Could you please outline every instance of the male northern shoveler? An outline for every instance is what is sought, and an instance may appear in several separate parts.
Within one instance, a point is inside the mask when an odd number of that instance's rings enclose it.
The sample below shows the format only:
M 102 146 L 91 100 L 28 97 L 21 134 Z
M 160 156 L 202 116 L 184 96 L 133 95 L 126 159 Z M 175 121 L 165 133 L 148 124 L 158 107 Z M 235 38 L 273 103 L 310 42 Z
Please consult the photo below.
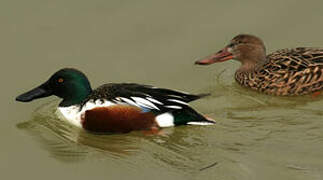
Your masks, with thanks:
M 320 93 L 323 89 L 323 48 L 306 48 L 282 49 L 266 56 L 266 51 L 263 41 L 258 37 L 251 35 L 242 34 L 233 38 L 229 44 L 222 50 L 206 58 L 196 61 L 195 64 L 205 65 L 235 59 L 241 62 L 240 68 L 236 71 L 235 76 L 236 81 L 241 85 L 267 94 L 278 95 L 302 95 L 312 93 Z
M 159 88 L 147 85 L 124 83 L 119 84 L 113 83 L 102 85 L 93 91 L 86 76 L 81 72 L 75 69 L 70 68 L 66 68 L 60 70 L 50 77 L 50 79 L 38 87 L 17 97 L 16 101 L 27 102 L 52 95 L 55 95 L 63 99 L 60 103 L 58 109 L 59 114 L 74 125 L 78 126 L 90 131 L 99 132 L 128 132 L 134 130 L 151 130 L 178 125 L 210 125 L 216 123 L 212 120 L 206 118 L 191 108 L 187 103 L 205 96 L 205 94 L 194 95 L 167 89 Z

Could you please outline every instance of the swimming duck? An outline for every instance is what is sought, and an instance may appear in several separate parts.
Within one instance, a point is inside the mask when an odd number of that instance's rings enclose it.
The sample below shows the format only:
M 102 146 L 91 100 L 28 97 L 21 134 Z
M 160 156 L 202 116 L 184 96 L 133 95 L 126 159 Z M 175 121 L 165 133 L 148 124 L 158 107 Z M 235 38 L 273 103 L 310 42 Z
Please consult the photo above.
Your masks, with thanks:
M 203 94 L 194 95 L 168 89 L 158 88 L 153 86 L 130 83 L 111 83 L 103 85 L 92 91 L 88 78 L 81 71 L 71 68 L 65 68 L 58 71 L 50 77 L 48 81 L 37 87 L 17 97 L 16 101 L 27 102 L 35 99 L 47 97 L 53 95 L 63 99 L 59 104 L 57 111 L 58 115 L 71 123 L 88 131 L 99 132 L 125 133 L 135 130 L 150 130 L 179 125 L 211 125 L 215 123 L 212 119 L 203 116 L 191 108 L 187 103 L 207 95 Z
M 266 51 L 265 46 L 262 40 L 256 36 L 244 34 L 240 34 L 232 39 L 228 45 L 223 49 L 216 53 L 200 60 L 196 61 L 195 64 L 206 65 L 219 62 L 223 62 L 231 59 L 235 59 L 241 62 L 241 67 L 235 72 L 235 80 L 242 86 L 250 88 L 267 94 L 284 96 L 301 95 L 312 93 L 320 93 L 323 89 L 323 48 L 307 48 L 303 47 L 291 49 L 281 49 L 266 56 Z

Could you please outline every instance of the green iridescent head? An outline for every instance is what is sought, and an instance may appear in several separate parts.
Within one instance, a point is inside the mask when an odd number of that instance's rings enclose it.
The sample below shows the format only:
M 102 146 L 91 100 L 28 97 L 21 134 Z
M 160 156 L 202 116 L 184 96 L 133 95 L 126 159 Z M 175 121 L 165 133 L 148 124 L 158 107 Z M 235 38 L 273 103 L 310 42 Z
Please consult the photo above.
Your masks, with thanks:
M 46 97 L 53 95 L 57 96 L 63 99 L 59 105 L 64 107 L 73 105 L 78 104 L 84 100 L 92 91 L 90 84 L 86 76 L 81 72 L 75 69 L 71 68 L 65 68 L 58 71 L 50 77 L 48 81 L 37 87 L 27 92 L 22 94 L 15 99 L 18 101 L 25 102 L 29 102 L 35 99 Z

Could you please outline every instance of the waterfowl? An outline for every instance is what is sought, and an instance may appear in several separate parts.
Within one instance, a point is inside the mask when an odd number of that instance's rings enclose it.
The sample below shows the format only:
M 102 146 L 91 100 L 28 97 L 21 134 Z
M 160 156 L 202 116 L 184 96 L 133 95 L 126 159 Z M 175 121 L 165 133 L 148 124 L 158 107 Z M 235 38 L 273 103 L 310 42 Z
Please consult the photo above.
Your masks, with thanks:
M 17 101 L 28 102 L 35 99 L 47 97 L 53 95 L 63 99 L 59 104 L 57 110 L 58 115 L 71 123 L 88 131 L 99 132 L 125 133 L 135 130 L 157 130 L 161 128 L 179 125 L 211 125 L 215 123 L 213 120 L 205 117 L 190 107 L 188 103 L 207 95 L 201 94 L 195 95 L 168 89 L 160 88 L 148 85 L 143 85 L 131 83 L 114 83 L 104 84 L 93 91 L 86 75 L 80 71 L 72 68 L 65 68 L 58 71 L 50 77 L 48 81 L 37 87 L 27 92 L 22 94 L 16 98 Z
M 268 94 L 273 95 L 285 96 L 302 95 L 312 93 L 320 93 L 323 88 L 323 48 L 310 48 L 302 47 L 291 49 L 281 49 L 266 56 L 266 51 L 265 46 L 262 40 L 256 36 L 244 34 L 240 34 L 232 39 L 228 45 L 218 52 L 195 62 L 195 64 L 206 65 L 219 62 L 223 62 L 232 59 L 240 61 L 241 65 L 239 69 L 235 73 L 235 80 L 242 86 Z

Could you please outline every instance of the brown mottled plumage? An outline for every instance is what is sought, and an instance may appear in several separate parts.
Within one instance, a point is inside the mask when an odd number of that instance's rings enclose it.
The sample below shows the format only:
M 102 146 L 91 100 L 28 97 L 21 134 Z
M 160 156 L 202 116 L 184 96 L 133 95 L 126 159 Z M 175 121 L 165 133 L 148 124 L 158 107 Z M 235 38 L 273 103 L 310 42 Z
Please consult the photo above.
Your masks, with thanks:
M 260 38 L 250 35 L 241 34 L 235 37 L 231 41 L 225 48 L 217 53 L 206 58 L 195 62 L 202 65 L 211 64 L 217 62 L 222 62 L 231 59 L 235 59 L 241 62 L 240 68 L 236 71 L 235 76 L 236 81 L 241 85 L 267 94 L 284 96 L 289 95 L 302 95 L 322 91 L 323 89 L 323 48 L 307 48 L 281 49 L 266 56 L 266 52 L 264 44 Z

